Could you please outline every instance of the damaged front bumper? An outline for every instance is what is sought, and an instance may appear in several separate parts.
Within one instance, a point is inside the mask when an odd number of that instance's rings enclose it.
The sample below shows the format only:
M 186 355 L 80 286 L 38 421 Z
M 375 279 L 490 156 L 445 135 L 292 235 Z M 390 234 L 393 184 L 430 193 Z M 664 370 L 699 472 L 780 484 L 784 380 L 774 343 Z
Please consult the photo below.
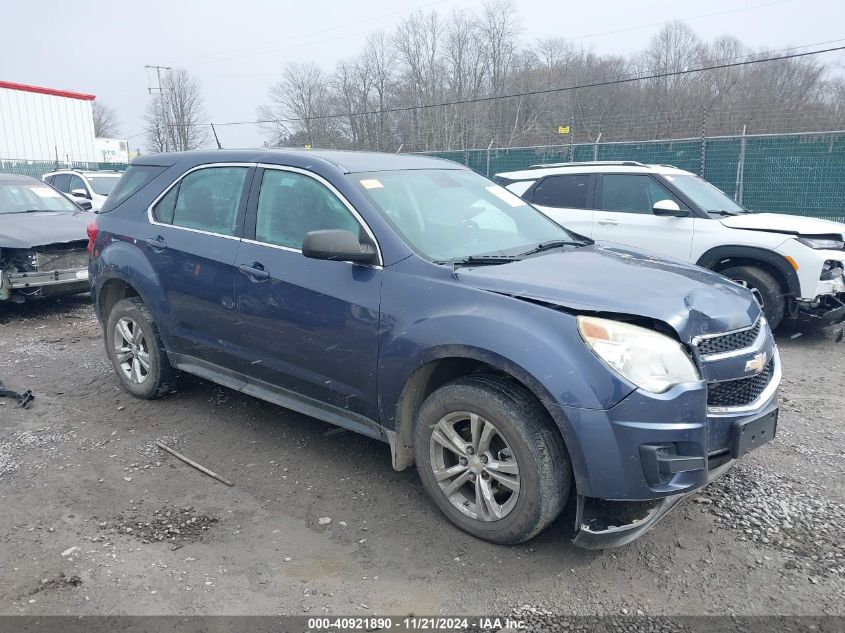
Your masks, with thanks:
M 608 549 L 625 545 L 635 540 L 651 529 L 682 500 L 698 491 L 697 489 L 690 492 L 663 498 L 649 502 L 622 502 L 598 500 L 578 495 L 576 514 L 576 534 L 572 544 L 584 549 L 593 550 Z M 713 469 L 710 474 L 708 483 L 719 477 L 732 467 L 736 460 L 731 460 Z
M 83 269 L 72 269 L 25 272 L 5 272 L 0 279 L 0 300 L 6 300 L 11 298 L 13 292 L 19 292 L 26 295 L 34 296 L 44 294 L 83 292 L 87 291 L 89 284 L 87 268 Z
M 812 301 L 796 300 L 793 318 L 798 325 L 813 327 L 822 327 L 834 325 L 845 322 L 845 292 L 835 294 L 821 295 Z

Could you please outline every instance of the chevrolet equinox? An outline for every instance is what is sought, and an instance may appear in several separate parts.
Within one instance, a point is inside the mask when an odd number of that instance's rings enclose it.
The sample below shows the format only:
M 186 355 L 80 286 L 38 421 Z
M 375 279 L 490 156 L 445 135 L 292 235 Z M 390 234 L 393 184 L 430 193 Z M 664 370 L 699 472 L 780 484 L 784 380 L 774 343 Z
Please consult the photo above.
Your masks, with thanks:
M 498 543 L 520 543 L 542 531 L 572 499 L 576 520 L 575 543 L 587 549 L 623 545 L 649 529 L 682 498 L 720 475 L 745 453 L 774 437 L 781 364 L 774 339 L 754 295 L 746 288 L 705 269 L 610 243 L 597 242 L 559 226 L 508 190 L 455 163 L 421 156 L 310 150 L 220 150 L 153 155 L 135 158 L 88 229 L 92 299 L 103 328 L 107 352 L 123 386 L 136 397 L 153 399 L 171 392 L 177 372 L 186 372 L 388 443 L 397 471 L 415 464 L 423 485 L 444 515 L 467 533 Z

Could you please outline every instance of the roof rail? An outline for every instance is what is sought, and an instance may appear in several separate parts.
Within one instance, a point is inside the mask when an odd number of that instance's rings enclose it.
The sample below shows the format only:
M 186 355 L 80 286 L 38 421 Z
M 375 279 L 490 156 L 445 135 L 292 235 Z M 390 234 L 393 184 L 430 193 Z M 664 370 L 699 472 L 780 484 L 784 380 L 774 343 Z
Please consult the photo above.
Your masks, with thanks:
M 538 164 L 532 165 L 527 169 L 539 169 L 557 167 L 604 166 L 622 166 L 643 167 L 647 167 L 647 165 L 636 161 L 587 161 L 583 162 L 572 162 L 552 163 Z

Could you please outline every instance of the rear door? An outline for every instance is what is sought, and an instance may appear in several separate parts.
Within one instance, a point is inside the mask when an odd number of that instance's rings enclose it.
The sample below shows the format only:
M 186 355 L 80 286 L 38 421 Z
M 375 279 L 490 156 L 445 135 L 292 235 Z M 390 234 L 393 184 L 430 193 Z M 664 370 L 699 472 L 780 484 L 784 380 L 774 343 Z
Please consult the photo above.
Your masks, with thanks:
M 593 238 L 632 246 L 658 254 L 686 261 L 690 259 L 695 222 L 695 215 L 691 212 L 685 217 L 667 217 L 653 215 L 652 208 L 655 202 L 668 199 L 675 201 L 683 209 L 690 211 L 686 205 L 648 174 L 600 174 L 596 189 L 596 210 L 594 219 Z
M 238 344 L 246 353 L 245 372 L 261 384 L 307 401 L 322 403 L 373 420 L 378 420 L 376 386 L 379 312 L 382 275 L 382 267 L 305 258 L 301 251 L 303 238 L 310 230 L 343 229 L 354 232 L 361 240 L 375 242 L 368 230 L 347 201 L 324 180 L 304 170 L 268 167 L 256 175 L 256 188 L 250 201 L 245 238 L 237 256 L 236 295 L 238 314 L 237 334 Z
M 189 171 L 168 189 L 150 208 L 147 234 L 139 241 L 164 290 L 169 318 L 167 330 L 172 334 L 171 350 L 219 365 L 230 366 L 238 360 L 233 345 L 236 317 L 234 296 L 235 258 L 239 246 L 246 199 L 254 168 L 248 164 L 214 164 L 199 167 Z
M 594 188 L 595 176 L 591 174 L 567 174 L 547 176 L 539 180 L 523 197 L 560 225 L 582 235 L 592 236 L 594 211 Z

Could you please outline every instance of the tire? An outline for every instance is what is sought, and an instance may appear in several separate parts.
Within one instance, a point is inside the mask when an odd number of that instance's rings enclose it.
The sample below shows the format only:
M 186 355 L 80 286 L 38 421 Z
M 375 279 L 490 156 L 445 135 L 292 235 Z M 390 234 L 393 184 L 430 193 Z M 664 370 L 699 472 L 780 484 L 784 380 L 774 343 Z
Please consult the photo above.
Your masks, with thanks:
M 445 516 L 461 529 L 479 538 L 498 544 L 517 544 L 532 538 L 550 524 L 564 508 L 572 486 L 571 466 L 561 437 L 547 413 L 534 398 L 509 380 L 493 376 L 480 375 L 461 378 L 438 389 L 425 400 L 417 415 L 414 438 L 415 462 L 424 487 Z M 481 450 L 460 457 L 460 451 L 444 448 L 443 439 L 453 447 L 462 441 Z M 458 434 L 458 442 L 449 442 L 449 436 L 442 431 L 445 425 Z M 467 414 L 477 415 L 475 442 Z M 443 487 L 460 485 L 450 499 Z M 493 504 L 484 503 L 484 490 L 491 492 Z M 458 482 L 467 472 L 475 481 Z M 442 477 L 447 469 L 459 474 Z M 514 480 L 518 481 L 518 491 L 513 490 Z M 485 442 L 483 428 L 487 430 L 488 438 Z M 493 424 L 493 432 L 486 428 L 488 424 Z M 440 483 L 434 471 L 441 473 Z M 515 461 L 517 472 L 512 475 Z
M 730 279 L 741 283 L 756 293 L 762 304 L 763 311 L 771 329 L 775 330 L 783 320 L 786 308 L 786 299 L 783 289 L 777 279 L 767 271 L 753 266 L 738 266 L 722 270 L 721 274 Z
M 104 334 L 106 350 L 117 375 L 126 390 L 134 396 L 143 399 L 153 399 L 162 397 L 174 389 L 177 371 L 170 365 L 156 325 L 148 308 L 140 297 L 130 297 L 116 302 L 108 314 Z M 118 346 L 121 346 L 122 356 L 118 358 Z

